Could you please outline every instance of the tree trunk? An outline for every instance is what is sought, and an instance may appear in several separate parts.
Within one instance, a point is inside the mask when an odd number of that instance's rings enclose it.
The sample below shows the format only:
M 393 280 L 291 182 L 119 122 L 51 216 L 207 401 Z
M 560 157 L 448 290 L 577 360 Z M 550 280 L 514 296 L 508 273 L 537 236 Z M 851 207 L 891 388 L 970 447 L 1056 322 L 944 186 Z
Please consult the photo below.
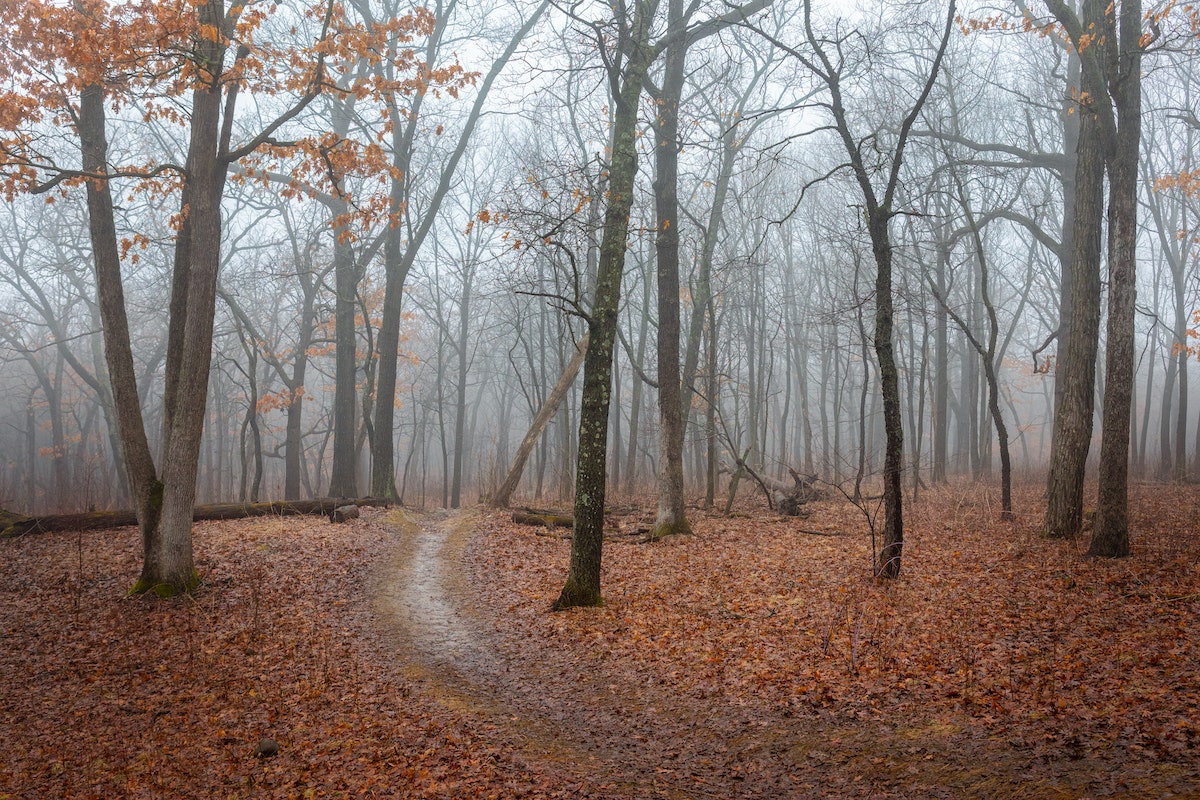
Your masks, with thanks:
M 1088 553 L 1093 556 L 1122 557 L 1129 555 L 1128 518 L 1128 482 L 1131 403 L 1134 375 L 1137 226 L 1137 167 L 1140 144 L 1141 90 L 1141 0 L 1123 0 L 1120 7 L 1119 34 L 1120 56 L 1112 67 L 1109 90 L 1115 104 L 1119 127 L 1108 164 L 1110 184 L 1108 243 L 1109 283 L 1105 394 L 1103 408 L 1098 504 L 1094 535 Z
M 949 427 L 949 353 L 948 322 L 946 310 L 940 302 L 935 310 L 935 366 L 933 372 L 934 387 L 933 398 L 933 447 L 932 482 L 943 484 L 947 482 Z M 936 255 L 936 282 L 934 288 L 936 296 L 947 297 L 946 269 L 949 258 L 949 245 L 945 242 L 946 232 L 943 228 Z
M 683 424 L 680 379 L 680 309 L 678 179 L 678 156 L 680 148 L 678 125 L 679 109 L 683 88 L 687 43 L 682 34 L 685 23 L 682 0 L 669 0 L 667 35 L 672 38 L 666 49 L 665 68 L 654 127 L 655 135 L 656 177 L 654 182 L 657 222 L 656 238 L 658 325 L 657 359 L 660 448 L 660 468 L 658 478 L 658 510 L 651 537 L 692 532 L 684 511 Z
M 473 269 L 470 265 L 464 265 L 462 295 L 459 310 L 460 315 L 458 337 L 456 345 L 457 366 L 455 404 L 454 446 L 450 508 L 460 508 L 463 476 L 463 464 L 466 452 L 465 432 L 468 356 L 467 348 L 470 325 L 471 284 Z
M 148 442 L 142 416 L 125 302 L 111 190 L 109 182 L 91 181 L 86 183 L 90 238 L 92 245 L 98 308 L 103 323 L 104 355 L 109 375 L 122 454 L 147 562 L 159 535 L 159 523 L 162 500 L 162 487 Z M 108 149 L 104 90 L 96 84 L 83 87 L 80 102 L 79 127 L 83 169 L 92 172 L 102 172 L 106 169 Z
M 715 300 L 709 295 L 706 309 L 699 309 L 700 314 L 707 311 L 708 324 L 705 345 L 706 368 L 705 372 L 706 384 L 705 394 L 707 399 L 705 423 L 706 457 L 705 508 L 714 507 L 717 484 L 718 469 L 717 416 L 720 400 L 719 394 L 720 386 L 718 375 L 718 356 L 717 343 L 719 334 Z
M 937 81 L 955 18 L 956 2 L 951 0 L 938 47 L 922 90 L 900 124 L 882 195 L 878 194 L 872 182 L 875 166 L 869 169 L 863 160 L 861 141 L 855 140 L 843 101 L 841 82 L 846 65 L 839 59 L 835 64 L 824 49 L 826 43 L 814 33 L 811 22 L 811 2 L 805 2 L 804 11 L 806 37 L 820 64 L 820 76 L 830 93 L 829 109 L 864 200 L 864 211 L 876 266 L 875 350 L 878 362 L 882 397 L 885 440 L 883 479 L 884 521 L 882 546 L 876 566 L 878 577 L 895 578 L 900 575 L 903 544 L 902 481 L 904 452 L 899 377 L 894 352 L 893 332 L 894 300 L 892 294 L 892 246 L 889 229 L 894 211 L 892 205 L 899 182 L 905 147 L 913 125 Z
M 357 406 L 357 329 L 356 324 L 357 308 L 356 297 L 359 274 L 353 252 L 348 242 L 342 241 L 346 232 L 340 224 L 334 228 L 335 326 L 335 382 L 333 424 L 333 457 L 329 490 L 330 495 L 348 497 L 357 496 L 357 472 L 355 460 L 355 449 Z M 334 212 L 337 217 L 350 210 L 340 202 L 341 209 Z
M 1061 269 L 1060 284 L 1058 337 L 1059 368 L 1055 370 L 1054 393 L 1054 406 L 1055 414 L 1061 404 L 1065 388 L 1064 380 L 1065 374 L 1061 367 L 1061 361 L 1068 348 L 1066 336 L 1073 323 L 1073 311 L 1074 282 L 1072 262 L 1075 254 L 1076 217 L 1079 194 L 1078 182 L 1080 133 L 1083 114 L 1079 113 L 1079 96 L 1081 88 L 1081 65 L 1078 53 L 1072 48 L 1067 49 L 1067 78 L 1059 117 L 1062 124 L 1064 164 L 1062 172 L 1063 208 L 1060 243 L 1058 258 Z
M 1060 372 L 1056 386 L 1059 396 L 1055 411 L 1048 480 L 1045 534 L 1053 538 L 1074 537 L 1081 528 L 1085 471 L 1092 434 L 1101 291 L 1099 270 L 1104 202 L 1104 142 L 1095 104 L 1107 101 L 1105 87 L 1096 81 L 1091 71 L 1084 68 L 1080 84 L 1087 100 L 1079 106 L 1080 122 L 1077 155 L 1076 185 L 1068 305 L 1071 311 L 1068 327 L 1060 329 L 1060 346 L 1066 353 L 1058 362 Z M 1104 0 L 1086 0 L 1084 7 L 1084 25 L 1103 25 Z
M 221 521 L 262 516 L 327 515 L 341 505 L 372 506 L 385 506 L 387 501 L 377 498 L 321 498 L 307 501 L 280 501 L 256 503 L 226 503 L 194 506 L 192 514 L 193 521 Z M 139 524 L 137 512 L 130 510 L 117 510 L 28 517 L 23 517 L 0 513 L 0 539 L 51 532 L 113 529 Z
M 199 453 L 208 391 L 222 224 L 220 205 L 227 169 L 218 156 L 221 124 L 221 85 L 214 76 L 213 83 L 193 89 L 187 180 L 181 201 L 186 212 L 176 251 L 175 289 L 183 288 L 182 296 L 173 293 L 164 412 L 161 531 L 145 553 L 145 564 L 133 592 L 151 590 L 160 595 L 189 590 L 199 581 L 193 565 L 191 530 Z M 224 17 L 220 0 L 209 0 L 200 10 L 202 20 L 219 28 Z M 198 46 L 206 63 L 220 63 L 225 47 L 201 38 Z M 171 341 L 178 341 L 174 361 L 171 357 Z
M 637 115 L 641 89 L 651 58 L 649 31 L 658 0 L 636 4 L 630 28 L 622 32 L 628 61 L 620 85 L 611 137 L 610 182 L 594 299 L 588 321 L 590 337 L 585 354 L 583 387 L 580 412 L 573 529 L 568 575 L 561 594 L 552 607 L 555 611 L 574 606 L 601 605 L 600 576 L 602 557 L 608 415 L 611 387 L 614 343 L 627 238 L 638 163 L 637 142 Z
M 650 313 L 649 300 L 651 283 L 648 270 L 643 270 L 643 299 L 638 332 L 635 373 L 632 383 L 630 410 L 629 442 L 626 460 L 625 477 L 625 493 L 632 494 L 636 487 L 636 480 L 639 457 L 638 447 L 643 397 L 643 381 L 636 371 L 644 364 L 648 335 Z
M 894 307 L 892 293 L 892 251 L 888 229 L 890 221 L 889 216 L 876 214 L 868 222 L 877 266 L 876 287 L 875 350 L 879 366 L 881 389 L 884 407 L 885 449 L 883 476 L 884 523 L 877 572 L 881 577 L 896 578 L 900 573 L 903 542 L 902 486 L 904 448 L 898 371 L 894 355 L 893 330 Z
M 587 333 L 578 343 L 572 358 L 534 418 L 515 454 L 508 472 L 505 478 L 489 503 L 492 507 L 507 508 L 510 504 L 512 495 L 520 481 L 526 462 L 549 422 L 554 416 L 573 384 L 583 363 L 589 339 Z

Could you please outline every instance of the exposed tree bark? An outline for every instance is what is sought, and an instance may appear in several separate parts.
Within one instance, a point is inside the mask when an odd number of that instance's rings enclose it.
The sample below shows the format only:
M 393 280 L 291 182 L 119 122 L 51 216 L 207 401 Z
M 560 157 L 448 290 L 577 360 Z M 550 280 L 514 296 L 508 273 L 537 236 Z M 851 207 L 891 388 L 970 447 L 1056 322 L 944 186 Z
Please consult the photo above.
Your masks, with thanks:
M 163 490 L 149 445 L 142 417 L 124 294 L 111 188 L 108 182 L 90 181 L 86 184 L 90 239 L 92 243 L 97 299 L 104 332 L 104 350 L 116 412 L 121 447 L 147 563 L 160 536 L 159 523 Z M 78 124 L 84 171 L 106 172 L 108 150 L 104 89 L 95 84 L 83 87 Z M 191 588 L 190 576 L 182 588 Z
M 219 68 L 226 49 L 222 43 L 201 37 L 197 42 L 198 60 L 216 73 L 193 90 L 187 166 L 188 177 L 181 200 L 186 215 L 177 240 L 164 398 L 161 533 L 147 549 L 142 574 L 132 590 L 163 592 L 187 590 L 198 581 L 193 562 L 191 529 L 198 461 L 207 400 L 220 247 L 216 246 L 222 239 L 221 201 L 228 169 L 222 125 L 222 94 Z M 221 31 L 227 24 L 222 0 L 209 0 L 199 8 L 201 22 Z
M 1100 283 L 1101 237 L 1104 208 L 1104 136 L 1101 117 L 1108 101 L 1101 68 L 1102 48 L 1090 46 L 1081 54 L 1085 59 L 1081 77 L 1081 94 L 1071 262 L 1069 286 L 1071 315 L 1067 326 L 1060 329 L 1060 348 L 1066 352 L 1058 360 L 1057 401 L 1054 420 L 1048 480 L 1045 534 L 1053 538 L 1073 537 L 1081 529 L 1085 470 L 1092 435 L 1100 308 Z M 1082 26 L 1103 26 L 1105 0 L 1084 0 Z M 1083 29 L 1072 11 L 1060 0 L 1048 0 L 1048 5 L 1063 25 L 1074 23 L 1077 43 Z
M 1123 558 L 1129 554 L 1128 515 L 1128 479 L 1130 426 L 1134 372 L 1138 185 L 1137 170 L 1141 136 L 1141 96 L 1142 6 L 1140 0 L 1121 0 L 1118 23 L 1109 25 L 1109 92 L 1115 107 L 1118 124 L 1107 165 L 1110 182 L 1108 221 L 1109 286 L 1105 391 L 1102 416 L 1102 435 L 1097 514 L 1089 555 Z
M 604 501 L 607 481 L 606 472 L 607 437 L 614 347 L 621 283 L 638 160 L 637 145 L 637 117 L 639 98 L 651 63 L 671 39 L 651 45 L 650 30 L 660 0 L 638 0 L 631 9 L 622 4 L 617 7 L 617 37 L 614 51 L 607 64 L 611 95 L 616 109 L 611 130 L 608 203 L 606 208 L 593 303 L 588 316 L 589 341 L 584 361 L 584 382 L 581 399 L 573 529 L 570 563 L 566 583 L 552 609 L 601 605 L 600 576 Z M 682 32 L 691 41 L 711 34 L 766 6 L 768 1 L 756 0 Z M 605 48 L 604 33 L 597 29 L 600 47 Z
M 343 194 L 342 175 L 332 175 L 335 195 L 325 201 L 333 220 L 333 266 L 335 289 L 334 317 L 335 365 L 333 412 L 333 449 L 329 493 L 334 496 L 357 496 L 357 472 L 355 440 L 358 430 L 357 289 L 363 273 L 351 244 L 350 233 L 343 220 L 351 209 Z M 333 132 L 338 138 L 344 138 L 349 129 L 353 102 L 353 96 L 348 100 L 337 99 L 333 104 Z
M 553 610 L 601 604 L 600 571 L 602 559 L 608 415 L 611 392 L 613 353 L 630 213 L 637 167 L 637 113 L 642 86 L 653 56 L 648 35 L 659 0 L 635 2 L 632 15 L 618 21 L 620 33 L 609 75 L 616 107 L 610 142 L 609 191 L 593 302 L 588 319 L 589 341 L 585 351 L 584 376 L 580 413 L 573 527 L 568 577 Z
M 652 537 L 692 532 L 684 511 L 683 425 L 680 379 L 680 305 L 678 189 L 679 115 L 688 43 L 682 34 L 687 21 L 682 0 L 668 0 L 667 44 L 662 88 L 658 94 L 654 128 L 656 169 L 654 188 L 657 221 L 656 238 L 658 324 L 657 362 L 660 448 L 657 519 L 651 533 Z

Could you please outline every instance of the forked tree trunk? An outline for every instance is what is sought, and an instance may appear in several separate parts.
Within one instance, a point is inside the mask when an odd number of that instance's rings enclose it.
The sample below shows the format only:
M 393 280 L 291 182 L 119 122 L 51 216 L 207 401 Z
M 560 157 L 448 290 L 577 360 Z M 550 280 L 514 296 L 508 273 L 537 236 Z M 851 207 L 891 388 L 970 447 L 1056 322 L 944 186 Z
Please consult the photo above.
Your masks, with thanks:
M 1084 68 L 1081 80 L 1083 92 L 1088 99 L 1079 106 L 1080 122 L 1075 194 L 1068 304 L 1071 310 L 1068 327 L 1060 330 L 1060 344 L 1065 353 L 1060 360 L 1048 479 L 1045 533 L 1050 538 L 1072 537 L 1078 533 L 1082 523 L 1083 493 L 1086 463 L 1092 437 L 1096 363 L 1100 310 L 1100 282 L 1099 267 L 1102 251 L 1101 237 L 1104 206 L 1104 160 L 1102 131 L 1096 113 L 1096 103 L 1107 102 L 1106 89 L 1090 70 Z M 1102 25 L 1105 0 L 1086 0 L 1084 7 L 1084 24 Z
M 861 140 L 855 140 L 843 100 L 841 83 L 846 66 L 840 59 L 833 61 L 825 50 L 826 41 L 815 34 L 811 21 L 812 3 L 806 0 L 804 7 L 804 23 L 807 42 L 817 58 L 806 63 L 825 84 L 830 94 L 829 109 L 833 117 L 834 127 L 846 151 L 849 163 L 863 196 L 866 221 L 876 265 L 875 350 L 879 365 L 885 435 L 885 451 L 883 475 L 884 524 L 882 545 L 876 565 L 876 572 L 879 577 L 896 578 L 900 573 L 903 542 L 902 489 L 903 455 L 903 436 L 898 373 L 893 344 L 892 247 L 889 228 L 894 211 L 892 206 L 899 181 L 908 136 L 938 77 L 955 18 L 956 2 L 950 1 L 938 48 L 921 92 L 900 124 L 882 193 L 877 192 L 872 180 L 875 170 L 864 163 Z

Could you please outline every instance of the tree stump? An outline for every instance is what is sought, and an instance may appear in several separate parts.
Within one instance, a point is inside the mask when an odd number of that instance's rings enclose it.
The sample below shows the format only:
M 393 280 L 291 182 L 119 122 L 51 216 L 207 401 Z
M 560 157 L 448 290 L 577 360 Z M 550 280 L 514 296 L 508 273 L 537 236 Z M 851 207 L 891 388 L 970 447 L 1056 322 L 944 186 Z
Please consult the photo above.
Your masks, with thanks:
M 349 504 L 336 507 L 330 513 L 330 519 L 331 523 L 343 523 L 360 517 L 360 510 L 357 505 Z

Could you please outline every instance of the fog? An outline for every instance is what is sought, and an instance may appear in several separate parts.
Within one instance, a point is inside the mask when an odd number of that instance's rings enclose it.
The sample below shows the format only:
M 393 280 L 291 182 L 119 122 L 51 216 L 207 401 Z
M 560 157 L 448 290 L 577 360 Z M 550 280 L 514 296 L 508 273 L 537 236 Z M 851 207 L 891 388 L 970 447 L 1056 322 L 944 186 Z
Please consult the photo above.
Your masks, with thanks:
M 0 138 L 0 507 L 28 514 L 125 507 L 132 503 L 119 419 L 135 410 L 114 389 L 111 328 L 96 291 L 99 259 L 87 184 L 109 186 L 137 402 L 149 452 L 160 470 L 188 437 L 165 428 L 186 417 L 171 395 L 205 385 L 195 503 L 394 493 L 398 502 L 426 508 L 471 504 L 496 493 L 534 419 L 582 344 L 593 307 L 611 191 L 615 87 L 634 54 L 615 49 L 629 23 L 605 4 L 439 3 L 428 20 L 388 28 L 393 3 L 349 2 L 344 33 L 321 57 L 328 85 L 313 90 L 320 20 L 287 5 L 244 32 L 251 59 L 242 66 L 229 46 L 222 104 L 235 83 L 241 92 L 228 128 L 216 239 L 192 236 L 202 223 L 194 134 L 199 124 L 185 73 L 159 70 L 168 54 L 128 56 L 105 48 L 100 80 L 67 51 L 53 59 L 29 43 L 48 31 L 7 26 Z M 804 3 L 782 0 L 735 18 L 722 3 L 699 3 L 690 24 L 724 18 L 719 30 L 692 28 L 678 108 L 678 327 L 660 324 L 657 122 L 663 114 L 665 61 L 656 53 L 639 96 L 636 176 L 620 288 L 607 442 L 607 488 L 618 497 L 652 497 L 663 466 L 657 353 L 663 336 L 676 336 L 687 420 L 681 452 L 687 496 L 723 503 L 739 461 L 758 475 L 787 482 L 792 469 L 849 491 L 881 482 L 887 437 L 876 347 L 876 260 L 863 196 L 805 29 Z M 1018 11 L 960 7 L 931 91 L 910 128 L 890 208 L 894 348 L 899 381 L 905 492 L 956 476 L 999 481 L 1000 455 L 984 366 L 990 360 L 1016 475 L 1041 475 L 1050 459 L 1072 215 L 1079 119 L 1093 110 L 1080 88 L 1080 58 L 1047 9 L 1026 24 Z M 1196 183 L 1195 21 L 1178 12 L 1146 27 L 1137 172 L 1136 301 L 1128 462 L 1137 479 L 1187 479 L 1200 465 L 1194 325 L 1200 204 Z M 846 125 L 869 180 L 884 186 L 902 129 L 935 59 L 947 8 L 937 3 L 817 4 L 809 23 L 836 66 Z M 530 450 L 515 496 L 539 506 L 569 503 L 575 492 L 582 372 Z M 181 235 L 215 261 L 215 298 L 173 307 Z M 102 167 L 89 166 L 81 142 L 81 86 L 105 80 L 107 148 Z M 1098 459 L 1107 382 L 1108 257 L 1103 257 L 1091 468 Z M 211 360 L 195 356 L 181 317 L 212 315 Z M 660 3 L 650 40 L 670 41 L 667 5 Z

